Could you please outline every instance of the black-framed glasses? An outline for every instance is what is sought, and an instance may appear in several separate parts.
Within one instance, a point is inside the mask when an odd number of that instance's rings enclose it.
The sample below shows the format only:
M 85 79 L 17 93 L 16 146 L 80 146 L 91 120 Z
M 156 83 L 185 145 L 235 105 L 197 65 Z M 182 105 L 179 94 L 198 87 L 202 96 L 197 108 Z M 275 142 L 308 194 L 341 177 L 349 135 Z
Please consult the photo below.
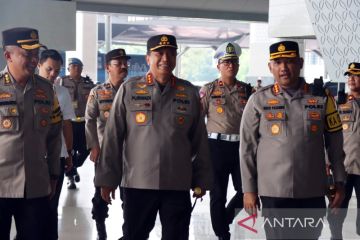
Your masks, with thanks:
M 238 66 L 239 64 L 239 60 L 237 59 L 228 59 L 226 60 L 221 60 L 220 59 L 219 64 L 223 64 L 224 66 L 228 67 L 232 64 L 234 66 Z

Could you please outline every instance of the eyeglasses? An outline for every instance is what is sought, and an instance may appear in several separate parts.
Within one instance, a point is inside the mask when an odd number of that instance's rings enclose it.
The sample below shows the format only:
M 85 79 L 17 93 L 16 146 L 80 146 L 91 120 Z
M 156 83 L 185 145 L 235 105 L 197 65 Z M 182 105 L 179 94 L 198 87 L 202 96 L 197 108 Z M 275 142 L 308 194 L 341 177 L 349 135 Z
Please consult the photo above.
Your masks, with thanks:
M 232 59 L 234 60 L 225 60 L 219 61 L 219 64 L 224 64 L 224 66 L 228 67 L 232 64 L 234 66 L 238 66 L 239 64 L 239 60 Z

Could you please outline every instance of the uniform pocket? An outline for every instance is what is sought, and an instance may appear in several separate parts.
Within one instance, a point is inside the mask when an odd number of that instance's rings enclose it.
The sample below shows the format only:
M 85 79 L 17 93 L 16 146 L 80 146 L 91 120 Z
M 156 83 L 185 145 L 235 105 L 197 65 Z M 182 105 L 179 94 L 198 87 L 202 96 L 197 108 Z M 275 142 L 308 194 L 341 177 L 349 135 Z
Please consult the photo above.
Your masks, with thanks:
M 142 126 L 148 126 L 152 125 L 152 102 L 143 102 L 137 101 L 135 102 L 131 102 L 129 106 L 130 113 L 131 117 L 131 121 L 134 121 L 137 125 Z
M 11 132 L 18 131 L 19 129 L 19 114 L 17 105 L 10 105 L 8 106 L 4 106 L 0 108 L 0 132 Z
M 311 109 L 304 112 L 306 113 L 305 120 L 305 131 L 304 131 L 306 136 L 312 136 L 316 135 L 323 134 L 324 125 L 324 118 L 323 113 L 321 110 Z
M 276 137 L 282 136 L 286 136 L 287 135 L 286 122 L 286 112 L 283 110 L 273 110 L 269 111 L 265 111 L 265 122 L 266 132 L 267 136 Z
M 34 128 L 39 131 L 47 131 L 49 128 L 50 123 L 51 125 L 51 118 L 52 110 L 50 106 L 51 105 L 35 103 L 34 108 L 34 117 L 35 115 L 34 124 Z

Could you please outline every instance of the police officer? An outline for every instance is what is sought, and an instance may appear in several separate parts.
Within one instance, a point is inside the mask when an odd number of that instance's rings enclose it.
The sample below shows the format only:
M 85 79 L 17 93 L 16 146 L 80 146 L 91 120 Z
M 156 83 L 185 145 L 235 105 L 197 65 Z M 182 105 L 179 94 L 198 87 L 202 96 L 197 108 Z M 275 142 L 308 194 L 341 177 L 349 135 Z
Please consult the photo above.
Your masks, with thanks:
M 85 110 L 88 97 L 91 89 L 95 86 L 93 82 L 87 77 L 82 77 L 81 75 L 83 67 L 83 64 L 80 59 L 76 58 L 70 58 L 68 67 L 69 75 L 62 78 L 59 84 L 65 87 L 69 90 L 75 112 L 76 118 L 72 119 L 73 135 L 73 151 L 71 152 L 73 161 L 73 167 L 71 171 L 67 173 L 68 179 L 68 189 L 76 189 L 76 185 L 75 182 L 80 182 L 80 177 L 77 171 L 77 167 L 81 167 L 84 162 L 89 154 L 89 152 L 86 147 L 85 126 Z
M 143 240 L 148 238 L 149 234 L 155 223 L 156 216 L 159 211 L 162 224 L 162 239 L 169 240 L 188 239 L 191 209 L 190 195 L 189 190 L 193 188 L 195 197 L 202 197 L 210 186 L 212 169 L 209 157 L 205 125 L 200 110 L 200 100 L 197 88 L 187 81 L 175 77 L 172 72 L 176 65 L 177 45 L 175 36 L 163 34 L 154 36 L 148 39 L 146 60 L 150 67 L 149 71 L 145 76 L 133 78 L 122 84 L 115 98 L 105 130 L 100 160 L 96 170 L 95 185 L 101 187 L 102 195 L 105 201 L 110 202 L 110 194 L 114 195 L 114 191 L 120 183 L 123 188 L 124 230 L 124 240 Z
M 235 211 L 240 211 L 243 206 L 243 196 L 241 186 L 240 166 L 239 157 L 239 130 L 242 113 L 246 103 L 252 92 L 251 86 L 235 79 L 239 69 L 239 57 L 241 54 L 241 49 L 239 45 L 233 42 L 225 42 L 218 47 L 214 56 L 218 61 L 217 67 L 220 73 L 220 78 L 207 84 L 201 88 L 200 93 L 203 113 L 207 118 L 207 127 L 211 157 L 213 165 L 214 175 L 214 185 L 210 192 L 210 207 L 212 224 L 215 234 L 221 239 L 230 239 L 229 225 L 233 220 L 236 214 Z M 226 207 L 226 201 L 229 175 L 231 175 L 233 183 L 236 193 Z
M 360 115 L 360 63 L 356 62 L 353 62 L 348 65 L 348 68 L 344 75 L 347 75 L 348 81 L 349 92 L 345 101 L 339 105 L 339 111 L 341 119 L 343 123 L 344 149 L 346 155 L 345 160 L 345 167 L 347 174 L 345 189 L 345 198 L 341 206 L 341 211 L 336 214 L 329 213 L 328 218 L 332 235 L 332 239 L 342 239 L 342 226 L 347 214 L 347 209 L 352 196 L 353 188 L 355 190 L 357 201 L 356 234 L 360 235 L 360 217 L 359 213 L 360 205 L 360 141 L 359 137 L 360 129 L 359 130 Z
M 42 239 L 45 231 L 49 212 L 49 199 L 55 192 L 56 181 L 60 173 L 61 126 L 62 117 L 58 102 L 53 90 L 52 84 L 34 73 L 39 59 L 39 48 L 43 46 L 39 42 L 38 30 L 30 28 L 12 28 L 2 32 L 2 40 L 5 59 L 8 65 L 0 74 L 0 140 L 1 144 L 0 155 L 0 239 L 9 239 L 12 216 L 15 220 L 18 239 Z
M 69 171 L 72 166 L 72 158 L 71 153 L 73 142 L 73 137 L 71 119 L 75 119 L 75 115 L 69 91 L 65 87 L 54 84 L 55 79 L 57 78 L 63 64 L 63 60 L 59 52 L 53 49 L 48 49 L 41 52 L 40 58 L 38 66 L 40 76 L 46 79 L 53 84 L 53 87 L 59 102 L 63 117 L 63 123 L 62 140 L 60 160 L 61 164 L 59 177 L 57 182 L 55 194 L 50 200 L 50 208 L 51 212 L 49 222 L 48 232 L 49 232 L 48 240 L 58 239 L 58 205 L 64 178 L 64 173 Z
M 109 115 L 113 100 L 120 86 L 124 81 L 128 72 L 128 60 L 130 57 L 126 55 L 125 49 L 114 49 L 106 54 L 105 58 L 106 62 L 106 70 L 108 74 L 108 81 L 95 87 L 91 90 L 85 113 L 86 125 L 85 124 L 87 147 L 91 149 L 90 156 L 90 160 L 97 164 L 100 152 L 100 147 L 103 137 L 106 122 Z M 108 216 L 108 207 L 106 202 L 101 198 L 101 191 L 99 187 L 96 187 L 95 194 L 92 200 L 93 205 L 92 212 L 92 216 L 96 223 L 98 234 L 98 239 L 103 240 L 107 238 L 105 223 L 105 220 Z
M 271 45 L 269 68 L 275 79 L 275 84 L 260 89 L 251 96 L 244 110 L 240 130 L 240 151 L 242 182 L 244 194 L 244 207 L 249 214 L 255 214 L 258 206 L 256 199 L 260 196 L 263 208 L 263 215 L 268 221 L 264 226 L 267 238 L 276 239 L 315 239 L 320 236 L 323 224 L 318 224 L 313 228 L 303 228 L 299 225 L 282 227 L 272 225 L 269 223 L 288 217 L 299 218 L 299 222 L 304 220 L 303 216 L 312 218 L 316 224 L 319 219 L 325 216 L 326 208 L 324 195 L 326 190 L 325 155 L 325 145 L 329 159 L 333 166 L 335 179 L 337 187 L 334 199 L 330 204 L 331 208 L 339 207 L 344 195 L 343 184 L 345 177 L 343 161 L 344 157 L 341 121 L 332 96 L 321 87 L 307 84 L 303 78 L 299 77 L 303 62 L 299 55 L 298 43 L 290 41 L 282 41 Z M 281 208 L 294 209 L 290 211 L 281 212 Z M 309 208 L 317 208 L 310 211 L 305 210 Z

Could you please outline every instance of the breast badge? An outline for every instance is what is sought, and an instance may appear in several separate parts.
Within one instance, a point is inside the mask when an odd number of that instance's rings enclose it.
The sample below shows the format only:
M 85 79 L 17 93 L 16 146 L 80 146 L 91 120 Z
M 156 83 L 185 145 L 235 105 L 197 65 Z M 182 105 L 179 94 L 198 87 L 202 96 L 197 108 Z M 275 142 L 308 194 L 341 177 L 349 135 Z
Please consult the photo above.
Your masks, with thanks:
M 178 118 L 177 116 L 177 121 L 179 125 L 183 125 L 185 121 L 185 120 L 184 116 L 179 116 Z
M 140 123 L 139 124 L 146 122 L 147 118 L 145 113 L 141 112 L 137 112 L 135 118 L 136 123 Z
M 223 107 L 220 106 L 216 108 L 216 112 L 220 114 L 222 114 L 224 111 Z
M 12 121 L 9 119 L 7 118 L 2 120 L 1 125 L 4 129 L 8 129 L 12 127 Z
M 313 123 L 310 127 L 311 132 L 315 133 L 316 132 L 317 132 L 319 128 L 318 125 L 314 124 Z
M 272 124 L 271 127 L 271 131 L 272 135 L 275 135 L 273 136 L 278 135 L 280 134 L 280 125 L 276 123 L 274 124 Z
M 347 130 L 349 127 L 350 126 L 346 123 L 344 123 L 343 126 L 343 130 Z

